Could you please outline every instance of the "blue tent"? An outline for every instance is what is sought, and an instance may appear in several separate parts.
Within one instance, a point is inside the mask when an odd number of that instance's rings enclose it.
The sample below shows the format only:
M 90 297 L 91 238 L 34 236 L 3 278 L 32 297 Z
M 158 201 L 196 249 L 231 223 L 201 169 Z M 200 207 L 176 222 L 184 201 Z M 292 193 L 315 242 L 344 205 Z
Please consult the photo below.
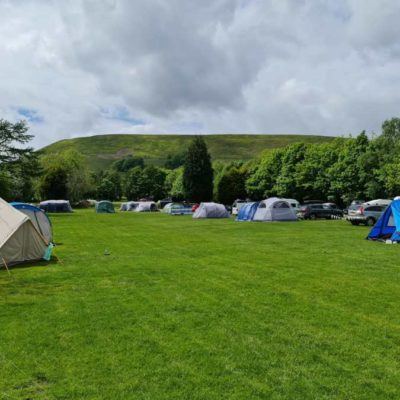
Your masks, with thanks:
M 248 202 L 243 205 L 240 209 L 237 216 L 236 221 L 252 221 L 255 213 L 257 209 L 259 202 Z
M 41 209 L 37 207 L 30 204 L 18 202 L 12 202 L 11 205 L 15 208 L 29 217 L 35 227 L 46 240 L 48 243 L 52 242 L 52 227 L 51 222 L 46 213 Z
M 385 240 L 389 239 L 392 241 L 400 241 L 400 200 L 393 200 L 392 202 L 386 209 L 368 235 L 367 239 L 374 240 Z

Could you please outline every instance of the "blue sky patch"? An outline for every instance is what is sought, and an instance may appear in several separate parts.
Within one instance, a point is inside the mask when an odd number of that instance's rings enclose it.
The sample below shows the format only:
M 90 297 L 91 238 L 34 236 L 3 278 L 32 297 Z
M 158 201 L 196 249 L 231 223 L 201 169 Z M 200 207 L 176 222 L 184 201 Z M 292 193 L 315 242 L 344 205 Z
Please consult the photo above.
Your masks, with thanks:
M 32 123 L 42 123 L 44 122 L 44 118 L 38 114 L 36 110 L 23 107 L 18 107 L 17 110 L 18 114 L 29 122 Z
M 108 119 L 118 120 L 121 121 L 129 123 L 133 125 L 143 125 L 146 123 L 142 119 L 136 118 L 132 116 L 127 108 L 123 107 L 115 107 L 117 108 L 107 109 L 102 109 L 101 112 L 104 117 Z

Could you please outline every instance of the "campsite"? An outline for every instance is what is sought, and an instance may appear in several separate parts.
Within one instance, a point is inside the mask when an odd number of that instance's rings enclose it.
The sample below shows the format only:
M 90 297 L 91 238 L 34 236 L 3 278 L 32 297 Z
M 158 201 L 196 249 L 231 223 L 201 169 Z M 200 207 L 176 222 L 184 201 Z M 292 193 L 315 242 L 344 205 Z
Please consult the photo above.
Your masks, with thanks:
M 399 329 L 400 283 L 398 277 L 398 247 L 365 240 L 370 228 L 353 226 L 344 221 L 304 221 L 293 223 L 236 223 L 233 218 L 195 220 L 187 216 L 175 217 L 162 213 L 136 213 L 96 214 L 92 208 L 61 214 L 51 214 L 57 262 L 38 262 L 13 268 L 9 279 L 5 270 L 0 275 L 1 358 L 2 374 L 0 389 L 5 398 L 64 399 L 109 398 L 122 399 L 133 398 L 194 399 L 217 398 L 233 399 L 273 397 L 291 399 L 318 398 L 358 398 L 397 399 L 400 366 Z
M 400 400 L 400 63 L 399 35 L 400 1 L 227 0 L 179 1 L 139 0 L 0 1 L 0 400 Z

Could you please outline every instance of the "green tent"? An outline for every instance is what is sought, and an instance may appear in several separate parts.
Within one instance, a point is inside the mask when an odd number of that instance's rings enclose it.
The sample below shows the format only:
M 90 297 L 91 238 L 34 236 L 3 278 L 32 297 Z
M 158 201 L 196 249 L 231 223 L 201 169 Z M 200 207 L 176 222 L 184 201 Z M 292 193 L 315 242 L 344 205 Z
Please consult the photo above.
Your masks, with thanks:
M 102 201 L 97 202 L 95 207 L 96 213 L 115 213 L 114 207 L 111 201 L 104 200 Z

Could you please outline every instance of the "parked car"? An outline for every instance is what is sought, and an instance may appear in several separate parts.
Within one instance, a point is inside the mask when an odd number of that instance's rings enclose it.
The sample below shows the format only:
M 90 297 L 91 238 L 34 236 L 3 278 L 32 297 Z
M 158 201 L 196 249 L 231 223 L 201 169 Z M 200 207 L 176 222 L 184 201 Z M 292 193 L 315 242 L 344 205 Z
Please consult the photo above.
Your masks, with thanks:
M 284 200 L 288 202 L 291 208 L 296 215 L 300 208 L 300 203 L 295 199 L 284 198 L 281 200 Z
M 336 207 L 326 204 L 308 204 L 300 207 L 299 211 L 297 213 L 298 218 L 315 220 L 319 218 L 321 219 L 325 218 L 326 219 L 331 219 L 334 217 L 343 217 L 343 211 Z
M 344 215 L 347 216 L 350 208 L 353 208 L 354 210 L 354 206 L 359 206 L 366 202 L 363 200 L 353 200 L 350 205 L 346 207 L 343 211 Z
M 348 212 L 346 219 L 353 225 L 359 225 L 361 224 L 371 226 L 375 225 L 375 224 L 381 215 L 385 210 L 391 201 L 379 199 L 380 200 L 374 200 L 370 202 L 364 203 L 360 205 L 356 204 L 350 206 Z

